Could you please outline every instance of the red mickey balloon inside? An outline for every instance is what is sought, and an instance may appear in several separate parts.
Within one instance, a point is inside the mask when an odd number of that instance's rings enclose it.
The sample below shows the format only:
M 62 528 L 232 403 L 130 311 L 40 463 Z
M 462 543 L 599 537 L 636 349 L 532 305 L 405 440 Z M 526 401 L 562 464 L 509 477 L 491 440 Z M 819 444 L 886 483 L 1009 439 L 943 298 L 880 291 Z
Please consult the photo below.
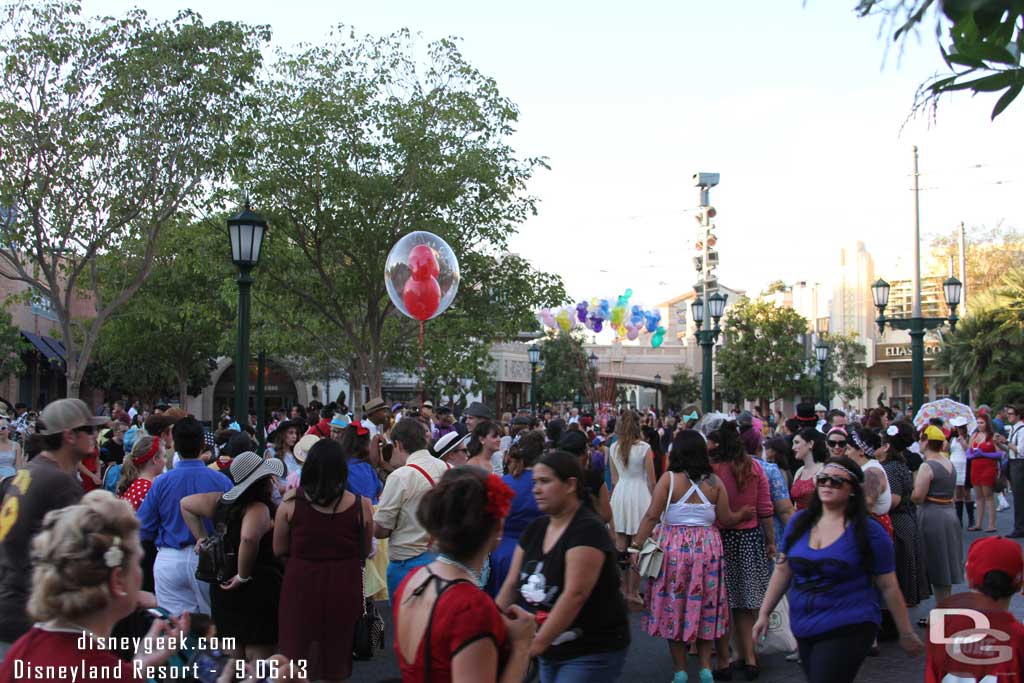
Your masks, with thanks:
M 451 247 L 437 235 L 423 231 L 414 231 L 403 236 L 390 250 L 385 265 L 385 282 L 390 300 L 401 313 L 420 322 L 424 322 L 440 315 L 450 306 L 457 293 L 460 277 L 458 261 Z
M 414 247 L 410 252 L 408 260 L 411 273 L 411 277 L 404 286 L 402 295 L 405 306 L 410 315 L 417 320 L 426 321 L 434 315 L 440 303 L 441 295 L 440 287 L 436 278 L 440 271 L 434 252 L 430 247 L 423 243 Z
M 436 278 L 440 272 L 439 266 L 433 250 L 428 246 L 424 244 L 416 245 L 410 252 L 408 260 L 412 278 L 416 280 L 425 280 L 431 278 Z
M 421 321 L 429 320 L 437 310 L 441 297 L 441 290 L 436 278 L 431 277 L 424 280 L 410 278 L 403 289 L 403 302 L 410 316 Z

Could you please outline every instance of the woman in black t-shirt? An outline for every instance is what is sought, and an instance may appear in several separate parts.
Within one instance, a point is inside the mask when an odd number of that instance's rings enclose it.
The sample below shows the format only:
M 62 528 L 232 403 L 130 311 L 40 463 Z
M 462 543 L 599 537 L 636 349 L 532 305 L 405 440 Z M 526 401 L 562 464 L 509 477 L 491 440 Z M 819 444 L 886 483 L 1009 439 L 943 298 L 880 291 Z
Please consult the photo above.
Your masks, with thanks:
M 575 457 L 566 451 L 554 451 L 543 456 L 533 469 L 534 493 L 538 507 L 546 515 L 533 521 L 521 535 L 506 579 L 496 602 L 502 610 L 516 603 L 536 615 L 540 627 L 531 645 L 530 655 L 540 657 L 542 683 L 552 683 L 562 680 L 585 680 L 600 683 L 616 681 L 622 670 L 630 638 L 627 610 L 619 589 L 620 581 L 614 545 L 602 520 L 580 500 L 584 495 L 583 474 Z

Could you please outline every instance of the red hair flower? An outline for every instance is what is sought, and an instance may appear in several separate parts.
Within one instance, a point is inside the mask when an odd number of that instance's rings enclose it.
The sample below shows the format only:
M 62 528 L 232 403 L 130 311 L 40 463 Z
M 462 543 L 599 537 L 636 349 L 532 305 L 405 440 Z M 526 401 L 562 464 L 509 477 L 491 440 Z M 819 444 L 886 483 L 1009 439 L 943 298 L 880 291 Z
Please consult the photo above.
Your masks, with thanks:
M 495 520 L 499 520 L 503 519 L 508 515 L 514 495 L 515 495 L 511 488 L 496 475 L 492 473 L 487 476 L 486 482 L 487 502 L 485 509 L 488 514 Z

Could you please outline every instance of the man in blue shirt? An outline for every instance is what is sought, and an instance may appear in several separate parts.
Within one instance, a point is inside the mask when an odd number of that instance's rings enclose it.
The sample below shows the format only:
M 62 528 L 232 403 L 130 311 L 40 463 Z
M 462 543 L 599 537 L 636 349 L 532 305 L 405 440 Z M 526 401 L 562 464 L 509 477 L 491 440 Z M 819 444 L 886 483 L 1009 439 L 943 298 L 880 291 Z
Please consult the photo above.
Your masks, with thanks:
M 174 425 L 172 434 L 179 461 L 174 469 L 157 477 L 138 512 L 141 539 L 154 541 L 158 551 L 154 567 L 155 590 L 158 604 L 172 614 L 193 613 L 211 614 L 209 585 L 195 578 L 198 557 L 194 550 L 195 541 L 180 512 L 180 499 L 196 493 L 227 492 L 233 485 L 226 475 L 210 468 L 199 458 L 204 442 L 204 432 L 201 423 L 191 416 L 182 419 Z

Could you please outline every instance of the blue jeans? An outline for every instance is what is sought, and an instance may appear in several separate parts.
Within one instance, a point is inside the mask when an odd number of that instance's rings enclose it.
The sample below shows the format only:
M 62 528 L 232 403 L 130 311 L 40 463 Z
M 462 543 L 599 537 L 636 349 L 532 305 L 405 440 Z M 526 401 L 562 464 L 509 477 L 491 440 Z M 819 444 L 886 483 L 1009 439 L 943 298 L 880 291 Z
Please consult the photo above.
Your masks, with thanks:
M 436 553 L 427 552 L 418 556 L 402 561 L 391 560 L 388 565 L 386 574 L 386 578 L 390 602 L 395 594 L 399 586 L 404 579 L 412 570 L 430 563 L 436 558 Z
M 584 656 L 566 660 L 554 660 L 540 657 L 540 683 L 613 683 L 617 681 L 624 667 L 628 648 L 618 651 L 608 652 Z

